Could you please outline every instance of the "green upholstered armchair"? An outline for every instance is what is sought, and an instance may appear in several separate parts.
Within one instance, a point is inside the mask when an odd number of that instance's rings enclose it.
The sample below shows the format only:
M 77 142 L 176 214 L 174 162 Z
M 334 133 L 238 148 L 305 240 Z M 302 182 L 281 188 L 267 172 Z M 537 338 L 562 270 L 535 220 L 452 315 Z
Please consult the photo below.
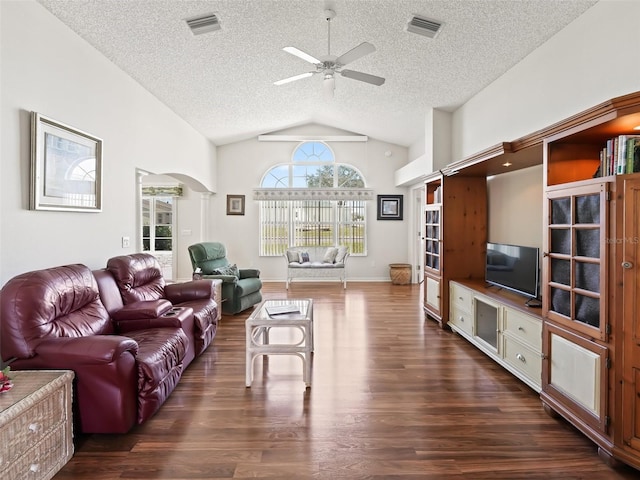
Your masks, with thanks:
M 262 298 L 261 290 L 262 284 L 259 270 L 250 268 L 240 269 L 226 259 L 226 247 L 220 242 L 204 242 L 192 245 L 188 247 L 190 258 L 194 272 L 199 268 L 201 277 L 205 279 L 222 279 L 222 312 L 226 314 L 236 314 L 261 302 Z

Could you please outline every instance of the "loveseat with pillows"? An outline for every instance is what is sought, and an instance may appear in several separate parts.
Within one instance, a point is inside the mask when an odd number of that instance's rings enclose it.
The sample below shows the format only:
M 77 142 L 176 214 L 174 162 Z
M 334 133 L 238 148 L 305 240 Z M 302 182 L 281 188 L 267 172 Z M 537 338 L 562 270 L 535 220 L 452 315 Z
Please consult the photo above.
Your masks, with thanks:
M 347 246 L 295 246 L 287 249 L 284 255 L 287 264 L 286 289 L 288 289 L 291 282 L 295 279 L 304 279 L 308 280 L 323 279 L 335 279 L 343 283 L 343 289 L 347 287 L 346 266 L 347 259 L 350 255 Z

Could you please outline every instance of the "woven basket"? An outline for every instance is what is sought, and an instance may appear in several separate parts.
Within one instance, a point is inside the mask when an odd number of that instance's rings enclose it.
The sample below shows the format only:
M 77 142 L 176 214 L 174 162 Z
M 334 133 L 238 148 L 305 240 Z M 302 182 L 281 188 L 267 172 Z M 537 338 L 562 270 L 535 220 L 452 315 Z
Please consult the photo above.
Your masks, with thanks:
M 390 275 L 392 284 L 401 285 L 405 285 L 410 283 L 411 275 L 411 264 L 394 263 L 389 265 L 390 269 Z

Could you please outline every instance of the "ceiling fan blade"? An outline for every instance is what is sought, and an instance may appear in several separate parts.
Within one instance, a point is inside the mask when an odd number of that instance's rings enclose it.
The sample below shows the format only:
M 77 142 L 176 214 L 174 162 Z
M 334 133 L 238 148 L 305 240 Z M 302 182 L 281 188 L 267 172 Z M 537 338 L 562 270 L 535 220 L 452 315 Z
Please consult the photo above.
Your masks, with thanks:
M 310 63 L 315 64 L 321 64 L 322 62 L 316 58 L 300 50 L 295 47 L 285 47 L 282 49 L 286 52 L 296 56 Z
M 274 85 L 281 85 L 295 81 L 312 76 L 316 72 L 307 72 L 305 73 L 290 77 L 274 82 Z
M 380 86 L 385 83 L 385 78 L 380 77 L 361 72 L 354 71 L 350 70 L 343 70 L 339 73 L 345 77 L 361 81 L 375 85 Z
M 347 64 L 376 51 L 375 46 L 367 42 L 364 42 L 345 53 L 336 59 L 335 63 L 342 65 L 347 65 Z

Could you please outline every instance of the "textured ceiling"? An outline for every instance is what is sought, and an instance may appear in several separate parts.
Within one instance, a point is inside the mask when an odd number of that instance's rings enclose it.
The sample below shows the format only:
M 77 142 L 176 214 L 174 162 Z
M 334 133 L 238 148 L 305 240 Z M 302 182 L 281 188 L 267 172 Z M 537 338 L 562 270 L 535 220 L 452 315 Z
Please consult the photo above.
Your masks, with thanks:
M 157 0 L 38 0 L 41 4 L 214 143 L 219 145 L 301 124 L 320 123 L 410 147 L 424 135 L 424 114 L 430 107 L 453 111 L 590 7 L 597 0 L 233 0 L 219 1 Z M 281 86 L 272 85 L 277 80 L 312 70 L 313 66 L 281 49 L 292 45 L 318 58 L 327 54 L 327 25 L 323 11 L 329 5 L 338 15 L 331 23 L 331 54 L 339 56 L 364 41 L 372 42 L 377 51 L 351 63 L 347 68 L 387 78 L 380 87 L 337 76 L 334 99 L 323 96 L 321 74 Z M 435 40 L 404 31 L 407 22 L 415 13 L 444 23 Z M 183 19 L 214 12 L 220 19 L 222 30 L 194 37 Z

